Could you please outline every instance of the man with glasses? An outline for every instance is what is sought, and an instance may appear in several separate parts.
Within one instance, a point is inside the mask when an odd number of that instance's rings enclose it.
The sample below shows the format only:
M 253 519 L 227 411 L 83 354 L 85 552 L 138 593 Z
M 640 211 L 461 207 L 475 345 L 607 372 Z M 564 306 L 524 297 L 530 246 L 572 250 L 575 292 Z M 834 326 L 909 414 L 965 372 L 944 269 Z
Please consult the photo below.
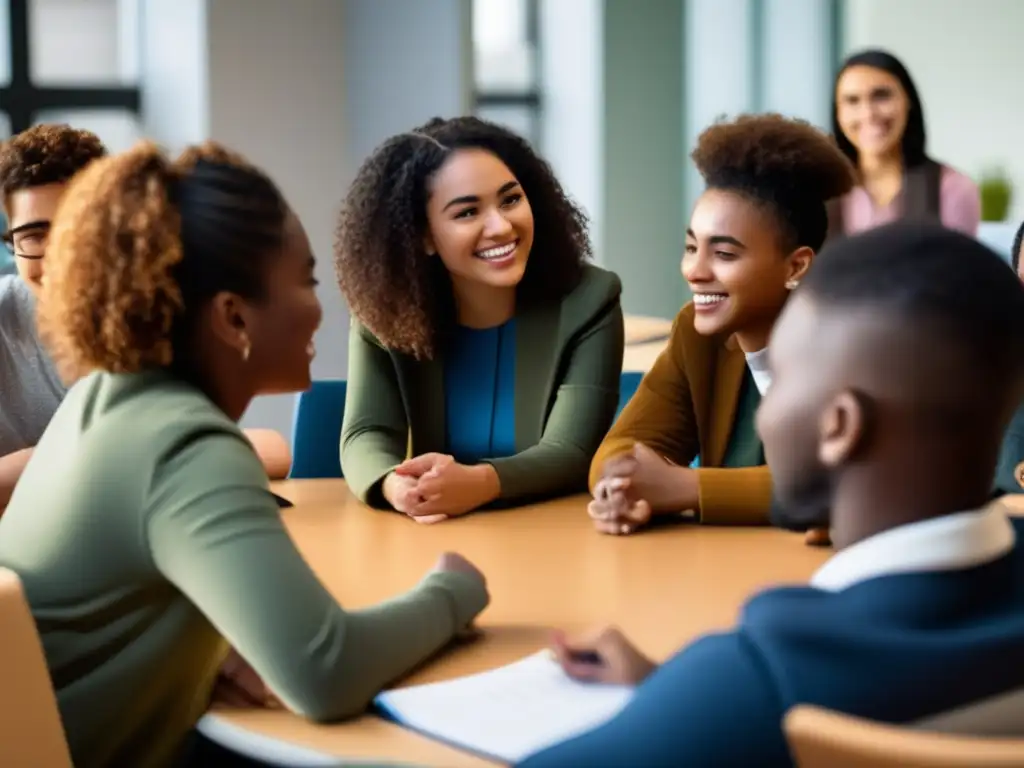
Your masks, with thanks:
M 38 125 L 0 144 L 0 193 L 7 224 L 2 239 L 15 263 L 18 275 L 0 274 L 0 513 L 5 508 L 15 485 L 35 446 L 65 394 L 65 389 L 38 337 L 35 320 L 35 298 L 39 291 L 44 270 L 46 245 L 51 222 L 69 180 L 93 160 L 106 155 L 106 149 L 94 134 L 64 125 Z

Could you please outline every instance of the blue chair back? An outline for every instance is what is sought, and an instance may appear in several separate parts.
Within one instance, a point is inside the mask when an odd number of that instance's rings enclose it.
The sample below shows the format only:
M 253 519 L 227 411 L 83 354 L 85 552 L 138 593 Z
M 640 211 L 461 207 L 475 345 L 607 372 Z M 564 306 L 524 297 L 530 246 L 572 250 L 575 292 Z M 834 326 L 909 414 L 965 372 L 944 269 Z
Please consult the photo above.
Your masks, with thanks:
M 618 408 L 616 414 L 616 419 L 635 393 L 643 377 L 643 373 L 635 371 L 626 371 L 621 373 L 620 384 L 620 395 Z
M 348 383 L 344 380 L 320 380 L 313 382 L 312 387 L 297 396 L 293 425 L 291 478 L 298 479 L 343 477 L 339 454 L 341 429 Z

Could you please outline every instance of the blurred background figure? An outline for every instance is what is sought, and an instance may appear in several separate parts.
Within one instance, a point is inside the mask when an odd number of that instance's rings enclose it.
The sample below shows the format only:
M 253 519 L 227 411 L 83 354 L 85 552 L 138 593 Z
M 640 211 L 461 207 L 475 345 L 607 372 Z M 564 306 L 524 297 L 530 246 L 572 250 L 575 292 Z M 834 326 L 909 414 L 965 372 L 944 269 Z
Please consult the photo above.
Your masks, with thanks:
M 962 173 L 929 157 L 926 151 L 926 130 L 923 105 L 910 73 L 895 56 L 883 50 L 867 50 L 849 57 L 842 66 L 835 84 L 832 121 L 835 141 L 858 169 L 859 185 L 833 204 L 830 214 L 832 235 L 852 234 L 902 218 L 931 218 L 972 236 L 976 234 L 981 214 L 978 186 Z

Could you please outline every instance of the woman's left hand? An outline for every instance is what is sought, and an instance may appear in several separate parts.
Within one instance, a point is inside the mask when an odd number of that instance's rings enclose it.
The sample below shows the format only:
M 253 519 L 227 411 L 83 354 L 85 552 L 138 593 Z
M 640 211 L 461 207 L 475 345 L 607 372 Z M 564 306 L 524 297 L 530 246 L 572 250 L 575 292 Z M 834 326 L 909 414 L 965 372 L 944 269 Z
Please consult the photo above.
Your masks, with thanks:
M 431 467 L 418 478 L 417 493 L 424 499 L 409 512 L 410 517 L 419 520 L 440 515 L 451 517 L 468 513 L 497 498 L 500 492 L 500 485 L 495 470 L 490 465 L 484 464 L 470 466 L 458 463 L 452 456 L 427 454 L 424 458 L 429 460 Z

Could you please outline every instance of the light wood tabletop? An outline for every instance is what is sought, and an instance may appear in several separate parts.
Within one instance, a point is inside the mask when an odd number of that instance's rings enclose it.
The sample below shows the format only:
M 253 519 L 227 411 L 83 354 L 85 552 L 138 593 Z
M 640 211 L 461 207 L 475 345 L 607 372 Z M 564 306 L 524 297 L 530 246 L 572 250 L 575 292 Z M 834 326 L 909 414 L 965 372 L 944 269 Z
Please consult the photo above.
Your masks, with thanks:
M 625 343 L 629 345 L 641 344 L 650 341 L 663 340 L 670 335 L 673 321 L 672 319 L 635 315 L 624 315 Z
M 646 373 L 650 370 L 654 363 L 667 345 L 667 339 L 632 345 L 624 346 L 623 363 L 623 371 Z
M 648 654 L 662 660 L 701 633 L 731 626 L 744 599 L 761 588 L 783 582 L 804 582 L 828 556 L 830 551 L 804 546 L 802 537 L 773 529 L 670 527 L 622 538 L 597 535 L 586 514 L 583 496 L 513 510 L 482 513 L 436 525 L 421 526 L 397 514 L 371 510 L 356 502 L 341 480 L 307 480 L 276 483 L 273 490 L 296 504 L 282 514 L 301 551 L 333 594 L 349 609 L 380 602 L 413 586 L 444 551 L 460 552 L 486 574 L 493 601 L 479 622 L 484 636 L 471 644 L 450 649 L 403 681 L 402 685 L 452 678 L 508 664 L 547 645 L 552 628 L 581 631 L 608 623 L 619 625 Z M 370 716 L 337 725 L 315 725 L 284 711 L 218 711 L 228 723 L 268 736 L 335 755 L 356 759 L 375 758 L 448 768 L 494 765 Z

